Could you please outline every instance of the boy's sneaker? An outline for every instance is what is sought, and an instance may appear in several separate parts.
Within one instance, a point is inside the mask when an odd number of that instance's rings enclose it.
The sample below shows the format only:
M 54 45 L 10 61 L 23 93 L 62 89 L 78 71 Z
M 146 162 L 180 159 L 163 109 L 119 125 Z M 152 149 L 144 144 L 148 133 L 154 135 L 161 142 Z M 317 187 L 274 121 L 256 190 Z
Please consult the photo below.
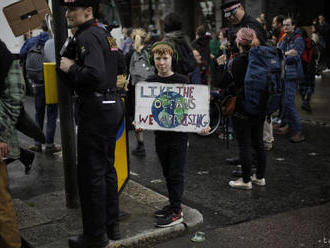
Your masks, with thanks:
M 62 151 L 62 150 L 61 146 L 53 144 L 53 145 L 46 146 L 48 145 L 46 145 L 45 149 L 45 153 L 47 154 L 51 154 L 56 153 Z
M 230 187 L 240 189 L 244 189 L 248 190 L 252 189 L 252 185 L 251 181 L 247 183 L 244 182 L 242 178 L 240 178 L 234 181 L 230 181 L 229 184 Z
M 163 209 L 157 210 L 155 211 L 154 214 L 155 217 L 160 218 L 164 217 L 168 215 L 172 212 L 173 212 L 173 211 L 170 206 L 171 205 L 167 205 L 162 208 Z
M 171 213 L 166 216 L 157 219 L 157 223 L 156 226 L 159 227 L 169 227 L 183 222 L 183 216 L 182 209 L 181 209 L 176 212 L 177 211 L 172 211 Z
M 251 176 L 251 180 L 253 184 L 260 186 L 266 186 L 266 183 L 265 178 L 259 179 L 256 177 L 256 174 L 254 174 Z

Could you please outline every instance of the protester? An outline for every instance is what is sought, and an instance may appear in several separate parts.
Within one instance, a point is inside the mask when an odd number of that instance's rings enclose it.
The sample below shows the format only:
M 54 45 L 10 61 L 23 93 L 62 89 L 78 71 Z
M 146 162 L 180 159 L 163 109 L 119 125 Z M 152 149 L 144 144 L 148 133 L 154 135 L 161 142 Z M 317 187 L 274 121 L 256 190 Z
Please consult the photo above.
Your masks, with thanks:
M 122 45 L 121 49 L 123 53 L 124 56 L 129 53 L 132 48 L 133 50 L 133 42 L 131 37 L 133 30 L 133 28 L 123 28 L 124 39 Z
M 183 222 L 182 202 L 182 198 L 184 190 L 184 173 L 187 151 L 188 134 L 183 132 L 163 131 L 155 131 L 155 142 L 156 152 L 159 158 L 163 171 L 163 176 L 165 177 L 166 181 L 170 204 L 161 209 L 156 211 L 154 214 L 157 219 L 156 227 L 169 227 Z M 147 82 L 156 82 L 170 84 L 188 84 L 189 80 L 186 76 L 173 72 L 172 67 L 172 62 L 177 55 L 173 44 L 166 42 L 156 42 L 151 48 L 151 60 L 154 63 L 158 74 L 147 79 Z M 201 133 L 207 133 L 209 129 L 205 129 Z
M 203 25 L 199 25 L 196 30 L 195 37 L 196 38 L 191 44 L 192 48 L 200 53 L 201 57 L 201 64 L 199 65 L 201 73 L 202 79 L 202 83 L 204 84 L 208 84 L 208 79 L 209 65 L 210 55 L 209 40 L 206 35 L 206 27 Z
M 173 13 L 169 13 L 164 19 L 164 30 L 165 34 L 164 41 L 167 41 L 173 43 L 176 51 L 178 55 L 173 66 L 174 73 L 175 72 L 188 76 L 188 74 L 194 71 L 197 66 L 197 64 L 192 51 L 192 48 L 186 35 L 181 28 L 183 28 L 181 18 L 177 14 Z
M 44 80 L 40 81 L 33 81 L 34 89 L 35 111 L 35 118 L 36 122 L 41 130 L 43 130 L 44 123 L 45 117 L 45 112 L 47 111 L 46 137 L 45 152 L 48 154 L 52 154 L 58 152 L 62 150 L 60 145 L 55 145 L 54 140 L 56 130 L 58 113 L 58 104 L 46 104 L 45 89 L 45 84 Z M 44 60 L 39 62 L 56 62 L 55 51 L 55 47 L 53 35 L 51 27 L 48 30 L 49 38 L 44 44 L 42 56 Z M 41 142 L 35 141 L 35 145 L 29 149 L 36 152 L 42 152 L 42 147 Z
M 266 45 L 266 36 L 265 31 L 259 22 L 254 18 L 247 14 L 245 10 L 241 4 L 241 0 L 224 0 L 221 6 L 224 12 L 224 16 L 231 26 L 230 26 L 228 30 L 229 51 L 229 56 L 235 56 L 239 51 L 236 46 L 236 34 L 239 29 L 243 27 L 247 27 L 253 29 L 256 34 L 256 38 L 253 45 L 255 46 L 260 45 Z M 230 164 L 239 165 L 240 167 L 241 162 L 238 158 L 229 158 L 225 160 Z M 239 166 L 238 168 L 233 171 L 233 175 L 237 176 L 242 174 Z M 272 150 L 272 143 L 266 144 L 267 150 Z M 265 125 L 270 125 L 271 127 L 265 129 L 263 131 L 272 130 L 272 124 L 267 122 Z M 267 137 L 273 137 L 271 133 L 267 133 L 263 135 Z M 273 140 L 268 138 L 264 141 L 267 142 Z
M 242 177 L 234 181 L 230 181 L 229 185 L 234 188 L 243 189 L 252 189 L 251 177 L 252 178 L 252 182 L 260 186 L 266 186 L 265 178 L 266 158 L 263 141 L 263 129 L 266 116 L 262 115 L 258 116 L 251 115 L 244 111 L 243 101 L 244 97 L 244 81 L 248 63 L 248 53 L 251 47 L 253 46 L 256 35 L 255 30 L 248 28 L 243 28 L 238 31 L 236 41 L 237 46 L 240 52 L 232 61 L 231 69 L 224 70 L 224 66 L 226 63 L 226 56 L 221 56 L 221 62 L 222 78 L 219 82 L 221 88 L 226 88 L 230 87 L 231 93 L 237 97 L 235 109 L 232 118 L 236 137 L 238 142 L 239 148 L 240 159 L 242 167 Z M 249 149 L 252 145 L 256 154 L 256 175 L 251 175 L 252 158 Z
M 323 14 L 319 14 L 321 15 L 318 15 L 318 21 L 316 25 L 316 29 L 319 35 L 319 43 L 322 48 L 322 53 L 324 53 L 326 62 L 327 63 L 327 67 L 330 68 L 330 56 L 329 52 L 330 44 L 329 45 L 330 39 L 329 40 L 330 32 L 330 26 L 325 17 Z
M 197 65 L 197 66 L 193 72 L 189 73 L 189 76 L 191 83 L 196 84 L 201 84 L 202 82 L 202 76 L 201 72 L 202 58 L 198 50 L 193 50 L 193 52 Z
M 21 112 L 22 102 L 25 92 L 25 86 L 21 77 L 20 68 L 18 61 L 14 61 L 11 54 L 4 43 L 0 39 L 0 53 L 2 58 L 0 62 L 0 87 L 2 88 L 0 98 L 0 162 L 0 248 L 21 248 L 21 239 L 18 228 L 14 205 L 9 191 L 7 167 L 5 159 L 18 159 L 20 156 L 20 152 L 16 129 L 16 123 Z
M 272 31 L 274 36 L 275 34 L 276 40 L 276 44 L 282 42 L 286 35 L 285 30 L 284 32 L 283 24 L 284 16 L 280 15 L 273 17 L 272 26 Z
M 133 39 L 133 43 L 134 51 L 131 57 L 129 68 L 131 78 L 128 96 L 132 110 L 131 110 L 133 117 L 135 113 L 135 85 L 141 81 L 145 81 L 149 77 L 155 74 L 154 67 L 149 64 L 149 55 L 146 46 L 147 41 L 149 40 L 149 36 L 145 30 L 140 28 L 134 30 L 132 35 Z M 142 131 L 135 130 L 135 134 L 137 143 L 137 147 L 132 152 L 133 155 L 140 156 L 146 156 L 145 151 L 143 135 Z
M 119 225 L 118 221 L 119 209 L 117 175 L 114 166 L 116 138 L 119 128 L 122 123 L 124 111 L 123 104 L 117 91 L 116 84 L 117 73 L 122 74 L 118 70 L 120 55 L 119 50 L 115 41 L 111 36 L 108 30 L 98 26 L 94 18 L 98 16 L 98 1 L 75 0 L 62 3 L 67 6 L 66 17 L 69 28 L 77 28 L 74 37 L 75 54 L 64 52 L 61 60 L 60 69 L 64 72 L 67 79 L 65 82 L 75 89 L 75 93 L 79 96 L 76 107 L 78 131 L 77 138 L 78 162 L 78 183 L 83 224 L 83 234 L 70 238 L 69 243 L 70 248 L 96 247 L 100 248 L 109 246 L 109 239 L 114 240 L 120 239 Z
M 285 93 L 285 107 L 283 111 L 284 120 L 282 120 L 282 126 L 275 132 L 278 134 L 284 134 L 288 133 L 290 128 L 293 133 L 291 136 L 290 141 L 296 143 L 306 140 L 302 132 L 302 125 L 296 108 L 295 101 L 296 91 L 298 82 L 304 78 L 304 74 L 301 60 L 301 56 L 305 48 L 305 42 L 303 38 L 296 29 L 296 25 L 295 20 L 291 17 L 286 17 L 283 23 L 284 29 L 287 35 L 281 43 L 279 43 L 279 48 L 282 50 L 286 57 L 286 70 Z

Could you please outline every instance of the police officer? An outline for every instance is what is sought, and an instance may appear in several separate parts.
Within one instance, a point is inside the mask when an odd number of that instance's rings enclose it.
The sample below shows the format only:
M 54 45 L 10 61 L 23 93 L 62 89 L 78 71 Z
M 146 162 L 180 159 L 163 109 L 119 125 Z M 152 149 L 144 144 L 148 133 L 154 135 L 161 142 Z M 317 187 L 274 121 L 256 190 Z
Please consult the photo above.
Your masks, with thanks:
M 235 43 L 236 34 L 240 28 L 247 27 L 253 29 L 256 33 L 258 40 L 259 44 L 253 44 L 256 45 L 265 45 L 266 39 L 266 34 L 261 24 L 254 18 L 246 13 L 246 12 L 242 5 L 241 0 L 223 0 L 221 7 L 224 13 L 226 20 L 230 25 L 228 32 L 228 37 L 230 44 L 230 53 L 239 53 Z
M 116 136 L 123 118 L 123 104 L 116 90 L 116 80 L 118 69 L 119 52 L 115 41 L 107 30 L 97 25 L 95 19 L 98 8 L 98 1 L 92 0 L 62 0 L 62 4 L 67 6 L 66 16 L 68 27 L 77 29 L 68 53 L 64 52 L 61 61 L 60 68 L 67 76 L 66 82 L 71 83 L 78 97 L 76 106 L 78 130 L 78 182 L 83 223 L 83 234 L 69 239 L 70 248 L 99 248 L 108 246 L 108 239 L 120 239 L 118 224 L 118 208 L 117 177 L 114 165 L 114 156 Z

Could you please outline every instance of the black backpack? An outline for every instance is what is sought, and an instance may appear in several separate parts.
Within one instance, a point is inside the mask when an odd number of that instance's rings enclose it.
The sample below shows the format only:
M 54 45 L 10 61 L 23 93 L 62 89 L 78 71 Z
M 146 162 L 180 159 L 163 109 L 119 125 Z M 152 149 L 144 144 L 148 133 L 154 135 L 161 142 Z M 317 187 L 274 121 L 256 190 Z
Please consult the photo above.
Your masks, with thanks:
M 42 82 L 44 79 L 43 71 L 44 51 L 44 44 L 41 44 L 37 42 L 28 52 L 26 58 L 25 66 L 26 70 L 26 74 L 28 78 L 35 82 Z
M 175 63 L 174 67 L 174 71 L 184 75 L 188 75 L 190 72 L 194 71 L 197 66 L 194 56 L 191 49 L 190 48 L 187 44 L 178 42 L 176 43 L 175 44 L 175 48 L 178 55 L 178 59 L 177 63 Z

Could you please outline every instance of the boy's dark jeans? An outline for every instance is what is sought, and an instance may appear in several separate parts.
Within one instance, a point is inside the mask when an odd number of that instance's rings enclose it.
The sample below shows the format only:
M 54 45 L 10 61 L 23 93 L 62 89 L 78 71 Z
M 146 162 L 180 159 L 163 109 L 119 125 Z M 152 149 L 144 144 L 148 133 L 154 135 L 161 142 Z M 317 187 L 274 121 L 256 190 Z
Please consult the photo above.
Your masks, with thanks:
M 242 166 L 242 173 L 243 181 L 246 183 L 250 181 L 251 174 L 252 154 L 253 154 L 250 150 L 251 146 L 255 150 L 256 158 L 256 167 L 257 171 L 256 176 L 259 179 L 264 178 L 265 171 L 266 165 L 266 155 L 264 149 L 263 136 L 264 118 L 249 118 L 243 119 L 238 117 L 234 115 L 233 118 L 234 129 L 237 139 L 239 147 L 239 151 L 240 159 Z
M 182 198 L 184 190 L 184 172 L 186 160 L 187 146 L 188 136 L 186 133 L 170 132 L 166 132 L 157 131 L 155 134 L 156 140 L 155 138 L 156 151 L 161 163 L 163 174 L 166 180 L 169 197 L 170 204 L 171 208 L 178 211 L 181 207 Z

